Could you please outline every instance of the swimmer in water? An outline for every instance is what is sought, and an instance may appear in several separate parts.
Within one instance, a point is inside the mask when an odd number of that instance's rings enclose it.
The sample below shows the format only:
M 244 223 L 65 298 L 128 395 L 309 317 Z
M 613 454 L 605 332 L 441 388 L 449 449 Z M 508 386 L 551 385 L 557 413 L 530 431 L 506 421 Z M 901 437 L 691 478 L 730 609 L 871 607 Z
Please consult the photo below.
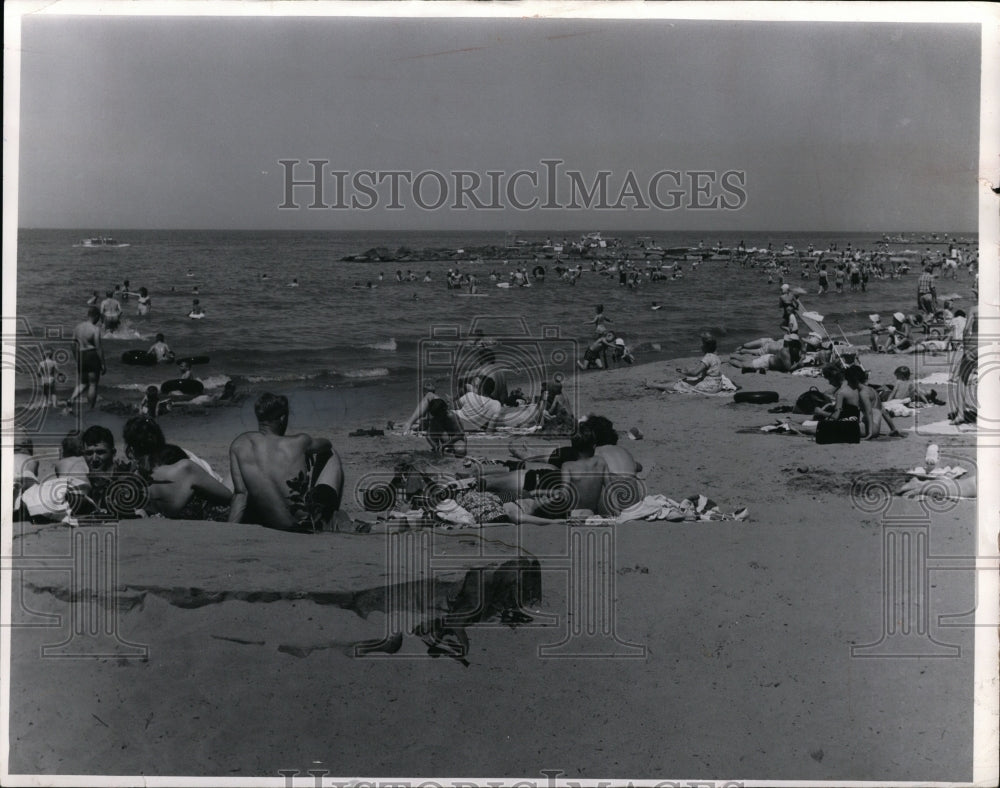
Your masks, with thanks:
M 297 278 L 293 278 L 292 282 L 287 286 L 291 287 L 298 287 L 299 285 Z
M 178 363 L 180 370 L 180 380 L 186 380 L 191 379 L 192 373 L 191 366 L 189 362 L 185 360 L 178 361 Z
M 651 310 L 653 311 L 657 311 L 661 309 L 662 309 L 662 304 L 661 306 L 658 302 L 654 301 L 651 306 Z
M 205 314 L 200 304 L 199 299 L 195 298 L 192 303 L 192 308 L 188 315 L 189 318 L 196 319 L 203 318 Z
M 187 277 L 194 277 L 195 273 L 191 270 L 193 269 L 188 269 L 187 273 L 186 274 Z
M 595 332 L 596 336 L 603 336 L 607 331 L 606 323 L 614 322 L 604 314 L 604 305 L 596 305 L 596 315 L 586 322 L 595 326 Z
M 154 355 L 158 363 L 172 361 L 174 358 L 174 353 L 166 343 L 164 334 L 158 333 L 156 336 L 156 343 L 149 348 L 148 353 Z
M 138 295 L 138 304 L 137 311 L 139 315 L 146 315 L 149 313 L 151 306 L 151 300 L 146 287 L 140 287 Z
M 266 273 L 262 273 L 261 276 L 261 280 L 264 281 L 269 279 L 269 275 Z
M 193 287 L 192 293 L 195 295 L 199 295 L 199 288 L 197 285 Z

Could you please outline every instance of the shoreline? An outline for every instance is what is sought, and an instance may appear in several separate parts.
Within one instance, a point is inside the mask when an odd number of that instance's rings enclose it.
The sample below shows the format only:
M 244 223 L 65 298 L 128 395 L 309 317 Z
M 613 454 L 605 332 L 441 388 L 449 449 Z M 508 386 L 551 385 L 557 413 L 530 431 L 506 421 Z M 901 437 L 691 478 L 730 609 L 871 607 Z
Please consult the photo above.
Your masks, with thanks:
M 701 358 L 699 354 L 579 373 L 564 389 L 578 419 L 592 413 L 611 418 L 621 437 L 621 444 L 634 453 L 647 469 L 648 487 L 659 488 L 667 481 L 664 459 L 646 454 L 669 456 L 678 446 L 697 453 L 705 463 L 733 454 L 724 434 L 766 425 L 783 418 L 803 421 L 804 415 L 768 413 L 770 407 L 793 404 L 798 395 L 812 387 L 829 388 L 821 378 L 770 372 L 765 375 L 740 373 L 723 358 L 722 373 L 744 391 L 776 391 L 780 400 L 768 405 L 737 405 L 732 397 L 666 393 L 644 388 L 644 380 L 679 380 L 674 368 L 691 366 Z M 345 507 L 352 516 L 361 509 L 346 492 L 361 476 L 391 474 L 394 459 L 410 453 L 434 461 L 422 436 L 403 436 L 386 428 L 389 421 L 399 426 L 410 415 L 421 394 L 415 381 L 396 381 L 331 388 L 305 388 L 290 382 L 278 385 L 260 384 L 242 392 L 235 403 L 205 408 L 175 409 L 158 420 L 169 442 L 175 442 L 206 460 L 229 482 L 228 446 L 240 433 L 257 429 L 252 403 L 263 390 L 290 397 L 290 434 L 300 432 L 331 439 L 346 468 Z M 949 354 L 874 354 L 861 349 L 859 360 L 871 372 L 872 383 L 891 383 L 894 368 L 902 364 L 912 367 L 915 380 L 932 373 L 950 370 Z M 751 457 L 761 448 L 767 453 L 788 448 L 794 456 L 804 455 L 803 444 L 840 455 L 846 451 L 864 452 L 869 445 L 875 455 L 900 456 L 900 446 L 912 442 L 884 437 L 855 446 L 816 447 L 815 441 L 762 435 L 752 437 L 767 444 L 746 447 Z M 564 439 L 530 435 L 468 433 L 469 457 L 508 458 L 507 445 L 513 439 L 549 449 Z M 74 418 L 58 414 L 45 424 L 52 438 L 35 441 L 35 455 L 41 459 L 40 475 L 48 475 L 57 457 L 62 425 L 71 429 Z M 100 409 L 93 412 L 83 411 L 82 426 L 106 425 L 120 442 L 121 428 L 129 415 Z M 896 420 L 901 429 L 944 419 L 949 406 L 933 406 L 917 411 L 915 417 Z M 350 436 L 351 431 L 374 428 L 386 432 L 380 436 Z M 645 435 L 646 441 L 630 441 L 625 433 L 635 426 Z M 939 436 L 944 445 L 968 443 L 968 437 Z M 909 468 L 920 464 L 923 455 L 914 444 Z M 939 394 L 948 402 L 949 385 L 939 385 Z M 691 432 L 712 413 L 716 421 Z

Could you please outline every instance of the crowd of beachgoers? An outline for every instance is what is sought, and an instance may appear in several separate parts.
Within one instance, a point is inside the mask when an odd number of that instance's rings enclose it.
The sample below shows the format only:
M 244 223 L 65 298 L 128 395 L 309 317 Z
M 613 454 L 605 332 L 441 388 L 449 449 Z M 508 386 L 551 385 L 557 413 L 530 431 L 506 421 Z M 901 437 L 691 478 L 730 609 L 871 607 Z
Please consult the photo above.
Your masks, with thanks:
M 978 319 L 974 301 L 965 310 L 937 292 L 942 280 L 970 277 L 973 300 L 978 296 L 977 254 L 953 245 L 920 256 L 914 304 L 885 316 L 870 314 L 867 341 L 860 346 L 828 332 L 821 315 L 802 306 L 809 291 L 801 283 L 816 278 L 816 296 L 864 290 L 871 278 L 898 278 L 909 272 L 909 265 L 881 249 L 853 249 L 847 248 L 793 255 L 774 250 L 726 249 L 732 264 L 759 269 L 775 289 L 775 334 L 741 343 L 723 362 L 715 335 L 701 335 L 702 358 L 688 367 L 675 367 L 675 380 L 646 380 L 648 390 L 700 396 L 733 395 L 737 400 L 767 402 L 769 392 L 750 391 L 745 375 L 777 373 L 824 378 L 830 388 L 824 392 L 808 384 L 796 406 L 775 409 L 804 415 L 802 421 L 783 420 L 783 429 L 825 442 L 853 442 L 905 435 L 894 420 L 922 406 L 946 404 L 939 391 L 913 379 L 910 364 L 899 364 L 892 382 L 873 384 L 862 360 L 865 354 L 953 353 L 955 359 L 946 385 L 956 386 L 948 419 L 957 426 L 975 423 Z M 450 381 L 425 380 L 422 395 L 408 419 L 389 427 L 402 435 L 423 435 L 433 456 L 455 459 L 458 469 L 442 482 L 407 466 L 384 496 L 367 495 L 374 509 L 467 525 L 488 522 L 549 522 L 579 517 L 618 517 L 634 503 L 620 493 L 642 470 L 632 453 L 618 444 L 618 432 L 604 416 L 575 414 L 560 379 L 546 379 L 542 370 L 527 392 L 518 386 L 525 370 L 510 369 L 492 339 L 477 329 L 468 336 Z M 246 522 L 287 530 L 326 530 L 343 503 L 345 464 L 328 439 L 290 433 L 287 397 L 261 392 L 254 407 L 259 429 L 239 435 L 231 444 L 228 480 L 191 451 L 168 442 L 158 421 L 168 405 L 152 386 L 123 429 L 120 445 L 108 428 L 95 423 L 66 436 L 52 477 L 41 479 L 30 439 L 19 438 L 15 451 L 16 516 L 22 519 L 76 523 L 85 518 L 145 516 Z M 117 329 L 124 301 L 135 295 L 140 313 L 148 314 L 152 300 L 144 287 L 133 293 L 127 280 L 100 300 L 96 292 L 73 336 L 78 372 L 76 391 L 61 404 L 55 394 L 59 368 L 49 351 L 39 365 L 44 408 L 80 407 L 84 394 L 93 410 L 105 362 L 102 336 Z M 609 316 L 599 304 L 585 323 L 594 331 L 577 363 L 580 370 L 610 370 L 635 360 L 617 328 L 628 316 Z M 472 434 L 530 435 L 563 444 L 540 455 L 512 441 L 509 459 L 485 464 L 464 460 Z M 620 287 L 633 287 L 666 275 L 664 264 L 630 259 L 590 260 L 592 271 L 617 278 Z M 486 277 L 500 284 L 526 287 L 546 275 L 546 266 L 537 263 Z M 161 334 L 148 352 L 150 364 L 178 362 Z M 449 270 L 446 287 L 476 290 L 476 275 Z M 556 263 L 554 274 L 571 285 L 583 274 L 583 266 Z M 177 381 L 190 380 L 192 359 L 181 359 Z M 680 262 L 673 262 L 669 276 L 683 275 Z M 440 381 L 454 396 L 454 401 L 436 390 Z M 180 384 L 174 394 L 192 399 Z M 229 386 L 218 397 L 234 397 Z

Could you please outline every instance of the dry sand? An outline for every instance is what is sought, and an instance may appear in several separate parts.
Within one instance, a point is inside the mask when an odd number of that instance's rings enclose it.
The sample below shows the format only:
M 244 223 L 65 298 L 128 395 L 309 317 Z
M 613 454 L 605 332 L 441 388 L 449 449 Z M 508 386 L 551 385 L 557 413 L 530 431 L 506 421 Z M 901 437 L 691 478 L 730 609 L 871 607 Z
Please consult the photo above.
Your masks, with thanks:
M 638 426 L 642 441 L 621 440 L 646 467 L 647 489 L 674 497 L 705 493 L 728 511 L 747 505 L 749 522 L 634 523 L 612 528 L 615 659 L 572 656 L 540 656 L 539 647 L 559 643 L 582 613 L 571 601 L 567 557 L 574 529 L 563 525 L 438 534 L 436 541 L 466 550 L 447 571 L 459 573 L 517 544 L 542 564 L 542 597 L 532 626 L 471 626 L 467 667 L 448 657 L 429 659 L 421 639 L 408 635 L 395 657 L 351 658 L 349 644 L 393 630 L 381 611 L 362 618 L 343 598 L 386 585 L 386 535 L 289 535 L 249 526 L 152 521 L 121 524 L 118 635 L 148 648 L 148 659 L 40 659 L 40 647 L 65 639 L 71 620 L 67 572 L 23 572 L 22 624 L 44 622 L 41 612 L 62 614 L 61 626 L 13 628 L 11 769 L 13 773 L 277 776 L 280 769 L 328 769 L 332 775 L 540 776 L 543 769 L 562 770 L 568 778 L 717 778 L 809 780 L 966 780 L 971 779 L 973 628 L 943 626 L 939 617 L 975 609 L 973 571 L 931 571 L 929 637 L 961 649 L 953 658 L 856 658 L 850 646 L 878 642 L 883 634 L 883 524 L 878 506 L 859 507 L 850 492 L 859 479 L 899 481 L 903 470 L 922 463 L 927 440 L 920 436 L 824 447 L 807 438 L 745 431 L 779 419 L 762 405 L 736 405 L 729 399 L 653 393 L 641 387 L 643 378 L 675 377 L 672 363 L 582 374 L 574 392 L 580 412 L 605 414 L 622 430 Z M 348 486 L 424 449 L 421 438 L 346 436 L 356 427 L 377 426 L 358 406 L 333 428 L 313 413 L 299 413 L 295 426 L 332 437 L 347 467 Z M 975 501 L 963 501 L 927 518 L 920 504 L 891 499 L 889 513 L 926 518 L 931 556 L 974 554 Z M 168 427 L 168 436 L 224 469 L 234 418 Z M 746 389 L 775 389 L 787 404 L 817 380 L 777 374 L 743 375 L 723 370 Z M 22 555 L 59 555 L 68 543 L 63 528 L 36 529 L 14 541 Z M 974 438 L 939 436 L 943 463 L 975 467 Z M 890 382 L 892 368 L 913 358 L 863 356 L 875 382 Z M 493 439 L 469 445 L 473 456 L 506 456 L 506 441 Z M 921 424 L 945 418 L 946 406 L 920 411 Z M 401 422 L 409 403 L 389 416 Z

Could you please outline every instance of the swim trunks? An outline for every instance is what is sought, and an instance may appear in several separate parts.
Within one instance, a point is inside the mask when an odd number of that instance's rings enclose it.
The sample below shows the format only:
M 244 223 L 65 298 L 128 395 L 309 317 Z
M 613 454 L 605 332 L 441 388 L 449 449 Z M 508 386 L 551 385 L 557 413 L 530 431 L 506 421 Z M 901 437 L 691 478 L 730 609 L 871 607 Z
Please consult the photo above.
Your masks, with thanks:
M 88 349 L 83 351 L 80 356 L 79 365 L 81 375 L 93 374 L 100 375 L 102 366 L 100 355 L 95 349 Z

